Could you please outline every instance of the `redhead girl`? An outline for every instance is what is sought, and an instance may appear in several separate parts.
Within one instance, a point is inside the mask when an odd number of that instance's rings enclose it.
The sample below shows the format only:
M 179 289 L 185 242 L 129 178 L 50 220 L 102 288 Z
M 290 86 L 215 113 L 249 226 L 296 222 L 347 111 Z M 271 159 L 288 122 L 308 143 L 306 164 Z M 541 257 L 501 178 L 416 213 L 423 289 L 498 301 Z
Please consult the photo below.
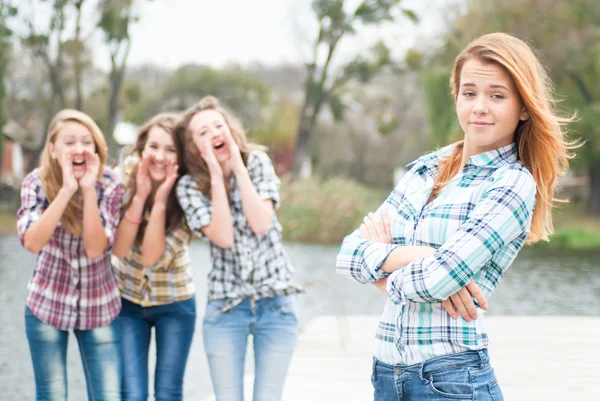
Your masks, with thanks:
M 457 56 L 451 75 L 451 85 L 456 105 L 457 118 L 464 133 L 464 140 L 417 159 L 380 209 L 379 215 L 370 214 L 360 229 L 346 237 L 338 253 L 337 271 L 362 283 L 372 282 L 383 288 L 389 296 L 377 332 L 372 378 L 375 400 L 417 399 L 422 400 L 503 400 L 502 394 L 489 360 L 487 335 L 484 324 L 485 298 L 489 297 L 526 242 L 532 243 L 548 237 L 553 232 L 551 211 L 555 178 L 567 170 L 572 145 L 566 141 L 561 125 L 569 120 L 558 117 L 554 112 L 551 87 L 545 71 L 529 46 L 515 37 L 500 32 L 476 38 Z M 449 302 L 461 312 L 473 306 L 470 317 L 462 318 L 447 312 L 442 302 Z

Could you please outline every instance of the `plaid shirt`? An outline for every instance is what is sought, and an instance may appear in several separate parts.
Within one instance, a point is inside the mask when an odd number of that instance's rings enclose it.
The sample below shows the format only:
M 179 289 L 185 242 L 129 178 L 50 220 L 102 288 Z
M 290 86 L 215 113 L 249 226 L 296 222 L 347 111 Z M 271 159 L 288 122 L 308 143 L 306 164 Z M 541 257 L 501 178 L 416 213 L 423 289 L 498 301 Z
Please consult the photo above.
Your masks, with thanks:
M 119 221 L 119 206 L 123 188 L 119 180 L 109 168 L 105 166 L 102 180 L 96 184 L 100 217 L 105 230 L 109 245 L 102 257 L 93 260 L 85 256 L 83 236 L 73 236 L 59 223 L 48 243 L 39 252 L 35 269 L 28 285 L 27 305 L 35 316 L 45 323 L 61 330 L 91 330 L 108 324 L 115 319 L 121 308 L 120 298 L 117 284 L 110 262 L 110 252 L 114 243 L 117 228 Z M 28 228 L 40 218 L 49 204 L 43 190 L 38 168 L 25 177 L 21 191 L 21 206 L 17 213 L 17 231 L 22 244 Z
M 418 159 L 381 207 L 387 209 L 392 217 L 392 229 L 393 245 L 362 240 L 358 230 L 345 238 L 338 254 L 337 271 L 362 283 L 375 281 L 387 275 L 380 267 L 392 250 L 402 245 L 422 245 L 437 248 L 433 256 L 415 261 L 389 275 L 387 289 L 389 294 L 376 335 L 375 357 L 384 363 L 411 365 L 436 357 L 459 352 L 487 348 L 488 340 L 483 324 L 484 311 L 478 307 L 479 319 L 470 322 L 451 318 L 440 303 L 472 280 L 480 287 L 486 297 L 490 295 L 521 249 L 529 233 L 535 201 L 536 186 L 532 176 L 518 159 L 516 145 L 510 145 L 471 157 L 463 169 L 447 185 L 432 202 L 426 204 L 438 173 L 438 160 L 452 151 L 452 145 Z
M 190 234 L 183 226 L 165 235 L 166 251 L 152 267 L 144 268 L 142 264 L 142 253 L 140 248 L 134 244 L 128 253 L 122 260 L 113 255 L 113 263 L 118 272 L 119 286 L 122 297 L 144 307 L 163 305 L 187 300 L 193 297 L 196 292 L 189 253 Z M 132 156 L 126 159 L 115 171 L 124 185 L 128 183 L 132 170 L 139 161 L 138 157 Z M 126 206 L 131 195 L 126 190 L 122 200 L 122 208 Z
M 223 249 L 210 242 L 212 263 L 213 265 L 208 277 L 209 289 L 208 296 L 209 300 L 230 299 L 221 310 L 225 311 L 231 309 L 247 297 L 253 301 L 283 294 L 292 294 L 302 292 L 300 288 L 292 285 L 290 281 L 293 269 L 282 244 L 282 228 L 274 214 L 271 227 L 265 235 L 256 235 L 249 225 L 242 208 L 241 195 L 233 175 L 231 179 L 230 203 L 234 232 L 234 243 L 232 249 Z M 177 196 L 186 216 L 188 225 L 196 234 L 205 239 L 200 229 L 210 224 L 212 209 L 212 200 L 196 188 L 196 183 L 189 174 L 179 180 L 177 187 Z M 248 169 L 250 177 L 260 197 L 265 200 L 272 199 L 275 207 L 279 205 L 279 188 L 280 182 L 275 173 L 270 159 L 264 152 L 254 151 L 249 154 Z

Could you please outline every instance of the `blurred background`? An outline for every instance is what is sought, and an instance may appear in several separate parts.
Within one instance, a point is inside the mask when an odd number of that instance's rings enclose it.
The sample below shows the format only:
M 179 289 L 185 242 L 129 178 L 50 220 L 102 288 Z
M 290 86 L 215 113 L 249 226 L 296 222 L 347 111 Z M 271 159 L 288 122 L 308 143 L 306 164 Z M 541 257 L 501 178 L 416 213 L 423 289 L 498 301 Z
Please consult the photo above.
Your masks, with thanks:
M 600 8 L 595 0 L 259 0 L 0 0 L 0 299 L 8 309 L 0 315 L 0 387 L 17 391 L 18 399 L 31 398 L 33 381 L 21 316 L 28 279 L 36 259 L 20 248 L 15 232 L 15 212 L 18 207 L 20 183 L 25 174 L 36 167 L 50 118 L 63 107 L 77 108 L 91 115 L 103 130 L 110 148 L 111 164 L 118 162 L 119 150 L 135 141 L 136 127 L 160 111 L 182 111 L 207 95 L 215 95 L 241 118 L 251 141 L 266 145 L 282 182 L 282 207 L 277 211 L 299 280 L 309 290 L 300 302 L 305 321 L 320 313 L 380 313 L 383 302 L 380 295 L 334 275 L 335 254 L 342 238 L 358 226 L 363 216 L 383 202 L 410 160 L 462 137 L 450 94 L 449 75 L 455 57 L 468 42 L 486 32 L 507 31 L 534 46 L 555 85 L 560 115 L 580 117 L 568 127 L 571 137 L 585 141 L 567 176 L 561 178 L 557 196 L 571 200 L 555 209 L 556 233 L 550 241 L 525 250 L 499 289 L 505 295 L 492 297 L 490 314 L 600 315 L 600 286 L 597 278 L 600 256 Z M 210 388 L 199 334 L 194 343 L 202 379 L 186 385 L 187 394 L 205 394 Z M 209 261 L 206 244 L 194 243 L 200 304 L 205 302 L 205 275 Z M 350 309 L 347 300 L 360 294 L 360 301 Z M 560 294 L 568 294 L 572 302 L 561 302 Z M 530 298 L 532 281 L 538 297 Z

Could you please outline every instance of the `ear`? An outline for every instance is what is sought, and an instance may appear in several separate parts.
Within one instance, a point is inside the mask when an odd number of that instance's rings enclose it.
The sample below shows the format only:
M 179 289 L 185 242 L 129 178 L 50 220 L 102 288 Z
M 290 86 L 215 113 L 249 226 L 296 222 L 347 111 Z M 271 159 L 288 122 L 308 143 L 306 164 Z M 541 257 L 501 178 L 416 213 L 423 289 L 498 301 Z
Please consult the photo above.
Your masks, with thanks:
M 526 108 L 523 108 L 523 109 L 520 116 L 520 120 L 525 121 L 527 121 L 530 117 L 528 112 Z

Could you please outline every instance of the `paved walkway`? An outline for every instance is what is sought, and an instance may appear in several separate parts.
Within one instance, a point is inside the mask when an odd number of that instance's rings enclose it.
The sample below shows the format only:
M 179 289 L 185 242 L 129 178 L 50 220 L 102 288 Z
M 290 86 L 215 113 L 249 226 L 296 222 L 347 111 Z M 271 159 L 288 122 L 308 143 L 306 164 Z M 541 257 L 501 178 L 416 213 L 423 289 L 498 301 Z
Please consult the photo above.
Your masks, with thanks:
M 490 353 L 497 376 L 507 401 L 587 401 L 600 400 L 600 317 L 516 317 L 488 316 L 485 321 L 490 338 Z M 379 316 L 320 316 L 313 320 L 302 333 L 287 381 L 283 401 L 367 401 L 372 400 L 372 388 L 370 383 L 372 352 L 374 345 L 373 337 Z M 252 377 L 246 377 L 246 401 L 251 401 Z

